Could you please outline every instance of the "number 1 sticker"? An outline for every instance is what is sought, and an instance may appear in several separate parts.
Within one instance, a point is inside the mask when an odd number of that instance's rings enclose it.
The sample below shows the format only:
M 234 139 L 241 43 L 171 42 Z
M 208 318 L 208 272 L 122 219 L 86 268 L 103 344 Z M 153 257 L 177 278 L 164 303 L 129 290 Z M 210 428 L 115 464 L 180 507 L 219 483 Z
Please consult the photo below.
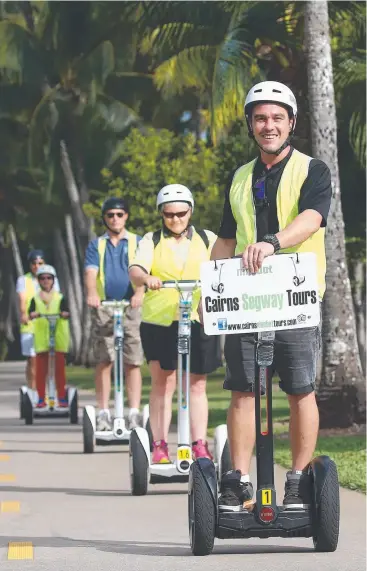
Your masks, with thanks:
M 265 489 L 263 490 L 262 491 L 262 505 L 271 505 L 272 501 L 271 500 L 272 496 L 272 492 L 271 489 Z

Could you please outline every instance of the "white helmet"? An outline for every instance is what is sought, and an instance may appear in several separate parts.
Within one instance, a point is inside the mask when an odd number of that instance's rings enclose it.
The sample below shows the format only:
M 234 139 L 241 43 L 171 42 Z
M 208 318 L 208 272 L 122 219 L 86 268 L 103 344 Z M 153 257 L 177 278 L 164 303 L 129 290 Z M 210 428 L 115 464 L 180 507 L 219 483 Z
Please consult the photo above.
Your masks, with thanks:
M 194 200 L 191 192 L 186 186 L 179 184 L 171 184 L 163 187 L 159 192 L 157 198 L 156 205 L 158 210 L 163 204 L 174 202 L 185 202 L 189 204 L 194 212 Z
M 43 274 L 47 274 L 52 275 L 55 279 L 56 275 L 56 271 L 53 266 L 45 264 L 45 265 L 40 266 L 37 270 L 36 275 L 37 277 Z
M 251 88 L 246 97 L 244 109 L 247 122 L 250 132 L 252 132 L 251 125 L 250 109 L 255 104 L 263 102 L 269 102 L 278 103 L 287 107 L 291 113 L 294 119 L 291 134 L 293 134 L 295 127 L 297 115 L 297 104 L 296 99 L 292 91 L 285 85 L 279 82 L 270 81 L 266 81 L 257 84 Z

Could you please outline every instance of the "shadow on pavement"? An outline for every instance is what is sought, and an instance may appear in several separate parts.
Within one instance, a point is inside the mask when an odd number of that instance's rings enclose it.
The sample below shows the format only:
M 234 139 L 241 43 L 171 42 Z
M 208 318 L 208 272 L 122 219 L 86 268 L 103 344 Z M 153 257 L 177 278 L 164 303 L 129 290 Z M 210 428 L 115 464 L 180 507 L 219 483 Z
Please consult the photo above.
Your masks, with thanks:
M 17 537 L 16 541 L 32 542 L 34 547 L 57 548 L 83 547 L 94 548 L 100 551 L 115 553 L 154 556 L 182 557 L 184 556 L 193 557 L 189 544 L 172 543 L 163 541 L 159 542 L 119 541 L 93 540 L 76 540 L 66 537 Z M 245 554 L 266 554 L 303 553 L 314 552 L 313 548 L 302 547 L 291 545 L 290 546 L 267 544 L 256 545 L 240 544 L 242 545 L 220 546 L 214 546 L 213 555 Z M 14 537 L 6 537 L 2 536 L 0 539 L 0 547 L 7 547 L 8 542 L 16 540 Z
M 37 493 L 64 493 L 68 495 L 102 497 L 122 497 L 127 496 L 133 498 L 130 490 L 96 490 L 75 488 L 45 487 L 31 487 L 21 486 L 1 485 L 1 492 Z M 147 496 L 174 495 L 187 495 L 187 489 L 172 489 L 166 490 L 153 489 L 148 492 Z

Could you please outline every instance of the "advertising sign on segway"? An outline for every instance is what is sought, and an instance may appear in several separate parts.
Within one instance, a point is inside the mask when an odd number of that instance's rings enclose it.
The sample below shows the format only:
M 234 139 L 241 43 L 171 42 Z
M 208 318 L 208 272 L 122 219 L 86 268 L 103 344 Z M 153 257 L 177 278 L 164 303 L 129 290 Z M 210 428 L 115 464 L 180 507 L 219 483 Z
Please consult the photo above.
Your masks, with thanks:
M 256 332 L 317 326 L 320 320 L 316 256 L 312 253 L 275 255 L 267 258 L 259 272 L 252 274 L 243 267 L 241 258 L 236 258 L 202 263 L 201 272 L 202 300 L 205 332 L 209 335 L 234 334 L 241 332 Z M 213 283 L 217 285 L 220 280 L 220 287 L 213 288 Z M 218 281 L 218 267 L 220 267 L 220 276 Z

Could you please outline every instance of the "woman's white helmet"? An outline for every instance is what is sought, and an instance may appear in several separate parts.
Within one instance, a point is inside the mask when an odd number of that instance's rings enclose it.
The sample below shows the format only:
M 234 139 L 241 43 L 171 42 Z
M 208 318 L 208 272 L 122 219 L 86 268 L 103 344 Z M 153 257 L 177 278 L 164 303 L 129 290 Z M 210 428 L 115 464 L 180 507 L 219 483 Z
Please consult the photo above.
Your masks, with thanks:
M 56 275 L 56 271 L 54 267 L 46 264 L 41 266 L 37 269 L 36 276 L 38 277 L 41 275 L 45 274 L 52 275 L 55 279 Z
M 253 106 L 259 103 L 264 103 L 268 102 L 273 103 L 278 103 L 287 107 L 294 119 L 291 134 L 294 133 L 297 116 L 297 104 L 296 99 L 292 91 L 285 85 L 279 82 L 270 81 L 266 81 L 257 84 L 251 88 L 246 97 L 244 109 L 247 123 L 250 133 L 252 133 L 251 122 L 251 110 Z
M 175 202 L 185 202 L 189 204 L 194 212 L 194 201 L 193 196 L 191 192 L 186 186 L 179 184 L 171 184 L 165 186 L 158 192 L 156 204 L 158 210 L 165 204 Z

